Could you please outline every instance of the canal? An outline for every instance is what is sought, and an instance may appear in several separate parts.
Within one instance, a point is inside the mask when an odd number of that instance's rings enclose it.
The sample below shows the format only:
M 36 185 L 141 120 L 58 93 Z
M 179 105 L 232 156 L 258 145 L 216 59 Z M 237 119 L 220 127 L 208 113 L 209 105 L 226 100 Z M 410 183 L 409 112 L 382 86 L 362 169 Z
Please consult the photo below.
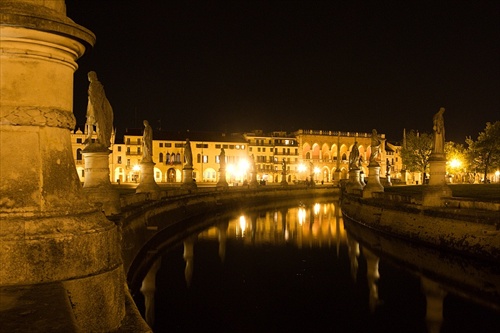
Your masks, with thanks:
M 294 201 L 281 206 L 269 206 L 261 208 L 237 209 L 211 218 L 207 228 L 165 247 L 157 254 L 140 290 L 132 290 L 136 304 L 156 332 L 437 332 L 500 332 L 500 277 L 499 266 L 451 256 L 434 249 L 423 249 L 399 240 L 388 239 L 343 220 L 338 201 Z M 200 220 L 200 224 L 207 225 L 207 221 Z

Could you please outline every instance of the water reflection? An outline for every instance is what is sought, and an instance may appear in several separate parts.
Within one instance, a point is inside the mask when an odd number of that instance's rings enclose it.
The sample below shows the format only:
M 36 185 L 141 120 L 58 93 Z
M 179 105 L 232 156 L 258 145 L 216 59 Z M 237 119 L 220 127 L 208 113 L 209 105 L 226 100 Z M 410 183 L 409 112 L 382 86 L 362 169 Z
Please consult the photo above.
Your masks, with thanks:
M 386 238 L 343 221 L 338 202 L 304 202 L 291 207 L 279 207 L 265 210 L 251 209 L 216 218 L 213 226 L 183 240 L 181 246 L 171 249 L 155 262 L 145 277 L 141 289 L 144 299 L 136 298 L 136 302 L 142 302 L 146 320 L 155 327 L 155 332 L 190 331 L 255 332 L 277 332 L 307 330 L 354 332 L 465 332 L 473 328 L 475 332 L 492 332 L 499 328 L 500 301 L 498 268 L 449 257 L 435 251 L 414 247 L 402 241 Z M 178 278 L 182 275 L 184 284 Z

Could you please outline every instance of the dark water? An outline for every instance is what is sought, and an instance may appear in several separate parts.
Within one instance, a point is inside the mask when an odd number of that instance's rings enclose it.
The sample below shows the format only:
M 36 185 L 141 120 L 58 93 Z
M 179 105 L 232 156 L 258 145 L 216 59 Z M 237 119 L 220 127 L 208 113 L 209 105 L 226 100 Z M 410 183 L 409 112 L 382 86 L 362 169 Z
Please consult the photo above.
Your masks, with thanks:
M 216 225 L 167 250 L 157 262 L 158 271 L 149 275 L 156 278 L 154 297 L 154 332 L 493 332 L 500 332 L 499 274 L 497 269 L 489 270 L 490 265 L 472 265 L 446 257 L 439 253 L 422 255 L 422 249 L 406 248 L 406 244 L 389 243 L 388 248 L 394 248 L 397 253 L 385 256 L 380 250 L 385 241 L 377 239 L 379 251 L 369 248 L 370 242 L 362 240 L 363 233 L 350 231 L 349 221 L 343 222 L 337 202 L 324 202 L 266 210 L 239 211 L 228 217 L 220 219 Z M 145 299 L 139 291 L 134 291 L 136 301 L 143 315 Z M 464 275 L 455 282 L 454 275 Z M 435 265 L 438 272 L 429 271 Z M 146 289 L 153 290 L 150 282 Z

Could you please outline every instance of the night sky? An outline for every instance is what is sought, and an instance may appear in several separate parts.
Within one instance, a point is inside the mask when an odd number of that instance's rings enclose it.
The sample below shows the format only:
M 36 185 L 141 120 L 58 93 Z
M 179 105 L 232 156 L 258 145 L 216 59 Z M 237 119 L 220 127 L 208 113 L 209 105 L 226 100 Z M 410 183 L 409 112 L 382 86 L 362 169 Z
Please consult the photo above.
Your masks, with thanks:
M 445 109 L 446 139 L 462 143 L 469 134 L 475 139 L 487 122 L 500 121 L 500 1 L 199 1 L 140 0 L 130 1 L 66 0 L 68 17 L 97 34 L 97 43 L 79 61 L 80 68 L 75 75 L 74 111 L 79 125 L 84 125 L 88 85 L 87 72 L 95 69 L 113 107 L 116 127 L 140 127 L 143 119 L 148 119 L 155 129 L 241 132 L 255 129 L 292 131 L 306 129 L 369 132 L 375 128 L 393 141 L 400 141 L 404 128 L 432 132 L 432 117 L 442 105 Z

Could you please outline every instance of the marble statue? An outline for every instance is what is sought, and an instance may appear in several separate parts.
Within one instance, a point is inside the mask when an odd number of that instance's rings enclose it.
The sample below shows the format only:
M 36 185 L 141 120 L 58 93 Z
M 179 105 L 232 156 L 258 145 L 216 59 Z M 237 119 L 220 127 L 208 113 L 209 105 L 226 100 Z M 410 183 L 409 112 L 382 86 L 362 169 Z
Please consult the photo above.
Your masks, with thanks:
M 371 144 L 371 150 L 370 163 L 377 163 L 380 157 L 380 149 L 381 141 L 378 136 L 376 129 L 372 129 Z
M 104 88 L 98 79 L 96 72 L 90 71 L 88 74 L 89 83 L 88 94 L 87 119 L 86 125 L 88 134 L 85 143 L 90 144 L 94 132 L 93 128 L 94 124 L 96 126 L 97 142 L 107 147 L 111 147 L 111 136 L 113 124 L 113 110 L 105 94 Z
M 355 141 L 352 149 L 349 156 L 349 169 L 356 169 L 358 168 L 359 154 L 358 142 L 356 141 Z
M 225 152 L 224 148 L 221 148 L 221 153 L 220 151 L 219 159 L 220 169 L 225 169 L 226 161 L 225 156 Z
M 445 111 L 445 108 L 441 107 L 438 112 L 434 115 L 433 120 L 434 142 L 434 147 L 433 152 L 436 153 L 444 153 L 445 135 L 444 119 L 443 115 Z
M 193 159 L 191 147 L 189 139 L 187 137 L 184 147 L 184 153 L 186 164 L 186 166 L 191 167 L 193 166 Z
M 143 123 L 145 128 L 144 129 L 142 140 L 143 149 L 143 153 L 142 162 L 151 162 L 152 160 L 152 147 L 153 131 L 147 120 L 144 120 Z

